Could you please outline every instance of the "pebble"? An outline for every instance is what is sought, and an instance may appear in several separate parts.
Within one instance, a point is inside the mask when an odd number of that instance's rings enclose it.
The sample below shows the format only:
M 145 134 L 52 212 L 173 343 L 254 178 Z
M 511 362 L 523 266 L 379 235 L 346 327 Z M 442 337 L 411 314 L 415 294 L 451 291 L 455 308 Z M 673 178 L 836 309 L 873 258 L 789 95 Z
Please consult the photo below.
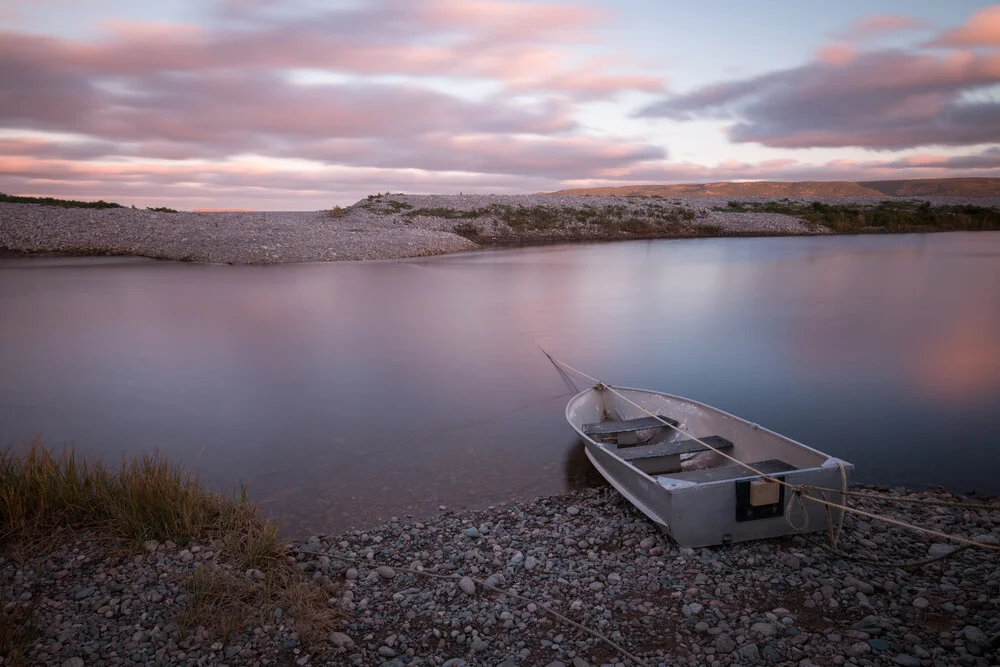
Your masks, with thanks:
M 591 489 L 529 502 L 510 503 L 485 510 L 440 515 L 419 523 L 400 520 L 336 536 L 318 536 L 289 547 L 288 556 L 318 582 L 327 577 L 322 599 L 344 615 L 343 622 L 315 641 L 298 637 L 293 604 L 267 615 L 266 625 L 235 633 L 225 645 L 195 628 L 175 637 L 173 622 L 190 596 L 183 585 L 210 551 L 223 563 L 227 554 L 219 544 L 161 545 L 120 563 L 100 554 L 101 542 L 73 542 L 29 568 L 10 561 L 0 562 L 0 580 L 14 600 L 30 601 L 41 591 L 46 602 L 38 605 L 40 631 L 24 663 L 61 665 L 77 656 L 89 664 L 261 664 L 372 665 L 428 667 L 469 664 L 529 667 L 555 662 L 576 667 L 627 662 L 596 640 L 543 612 L 543 604 L 639 653 L 649 665 L 724 666 L 739 664 L 839 665 L 955 665 L 978 667 L 995 654 L 992 637 L 1000 631 L 999 581 L 993 555 L 969 549 L 925 568 L 904 570 L 833 557 L 823 548 L 796 537 L 700 549 L 679 548 L 611 489 Z M 846 518 L 841 548 L 850 550 L 860 534 L 877 541 L 880 552 L 919 558 L 929 548 L 918 534 Z M 966 534 L 991 534 L 1000 524 L 993 513 L 944 510 L 942 527 L 958 532 L 960 523 L 972 523 Z M 919 522 L 920 511 L 903 508 L 896 517 Z M 323 560 L 325 552 L 353 560 L 344 570 L 337 559 Z M 434 572 L 446 578 L 425 577 L 402 569 Z M 939 492 L 920 492 L 924 498 L 951 498 Z M 470 539 L 464 532 L 474 525 L 480 537 Z M 482 578 L 501 593 L 475 585 Z M 185 563 L 184 551 L 196 556 Z
M 463 576 L 459 581 L 458 586 L 465 594 L 470 596 L 474 595 L 476 590 L 476 586 L 474 582 L 471 578 L 467 576 Z

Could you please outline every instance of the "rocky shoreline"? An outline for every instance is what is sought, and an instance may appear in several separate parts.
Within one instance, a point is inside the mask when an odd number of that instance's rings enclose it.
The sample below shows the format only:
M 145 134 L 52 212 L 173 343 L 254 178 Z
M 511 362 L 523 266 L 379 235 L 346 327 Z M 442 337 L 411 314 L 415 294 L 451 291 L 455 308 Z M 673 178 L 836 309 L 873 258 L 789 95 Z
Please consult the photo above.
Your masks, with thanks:
M 970 665 L 986 667 L 1000 661 L 1000 569 L 995 551 L 961 549 L 894 526 L 848 517 L 835 554 L 825 547 L 823 533 L 694 550 L 680 548 L 610 488 L 599 488 L 465 513 L 444 512 L 424 522 L 402 517 L 368 530 L 311 538 L 289 545 L 286 557 L 329 594 L 328 604 L 343 612 L 342 627 L 328 636 L 307 638 L 295 631 L 295 609 L 269 609 L 269 623 L 222 638 L 199 626 L 179 627 L 191 601 L 190 576 L 198 567 L 226 564 L 225 551 L 217 544 L 146 543 L 140 550 L 105 542 L 90 534 L 64 537 L 42 556 L 3 552 L 0 567 L 7 615 L 19 605 L 33 609 L 36 631 L 25 649 L 25 663 L 50 665 L 201 664 L 447 665 L 635 665 L 669 665 Z M 851 504 L 944 532 L 1000 544 L 1000 500 L 962 498 L 945 493 L 889 490 L 881 495 L 920 501 L 891 503 L 862 497 Z M 943 559 L 918 567 L 902 567 L 899 563 L 944 555 Z M 546 608 L 573 620 L 620 647 L 548 613 Z M 237 573 L 253 581 L 255 572 Z
M 60 208 L 35 204 L 0 203 L 0 256 L 47 255 L 123 255 L 211 263 L 250 264 L 390 259 L 469 251 L 488 246 L 557 242 L 710 236 L 812 235 L 830 233 L 828 229 L 785 214 L 754 211 L 718 211 L 728 203 L 722 198 L 661 199 L 645 197 L 601 197 L 561 195 L 388 195 L 372 196 L 347 208 L 307 212 L 169 212 L 122 208 L 99 209 Z M 998 206 L 1000 199 L 918 198 L 933 203 Z M 819 200 L 827 203 L 873 205 L 885 199 L 855 197 Z M 741 201 L 761 203 L 802 200 L 744 196 Z

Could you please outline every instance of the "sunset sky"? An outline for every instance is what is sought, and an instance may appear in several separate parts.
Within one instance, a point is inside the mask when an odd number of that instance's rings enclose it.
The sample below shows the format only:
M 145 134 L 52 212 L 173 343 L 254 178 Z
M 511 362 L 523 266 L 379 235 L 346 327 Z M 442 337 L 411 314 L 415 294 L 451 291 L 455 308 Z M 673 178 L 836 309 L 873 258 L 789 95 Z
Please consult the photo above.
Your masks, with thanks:
M 154 4 L 127 0 L 0 0 L 0 193 L 112 200 L 142 206 L 308 210 L 351 203 L 370 193 L 535 192 L 582 186 L 732 180 L 861 180 L 1000 175 L 1000 5 L 969 1 L 851 0 L 836 2 L 713 0 L 707 2 L 438 0 L 162 0 Z

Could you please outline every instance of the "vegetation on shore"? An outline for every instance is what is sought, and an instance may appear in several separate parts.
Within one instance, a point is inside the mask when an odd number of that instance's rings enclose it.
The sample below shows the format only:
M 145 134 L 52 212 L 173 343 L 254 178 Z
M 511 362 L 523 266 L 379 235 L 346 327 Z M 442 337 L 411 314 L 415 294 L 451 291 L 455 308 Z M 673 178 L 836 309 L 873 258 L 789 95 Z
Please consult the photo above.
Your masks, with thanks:
M 929 202 L 909 201 L 886 201 L 873 205 L 849 204 L 831 204 L 815 201 L 810 203 L 796 202 L 786 199 L 780 201 L 759 202 L 731 201 L 725 206 L 714 207 L 713 210 L 721 212 L 761 212 L 788 215 L 800 218 L 812 224 L 820 225 L 838 233 L 881 232 L 956 231 L 963 230 L 1000 230 L 1000 208 L 974 205 L 933 205 Z
M 20 203 L 33 204 L 66 208 L 80 208 L 99 209 L 126 208 L 117 203 L 102 200 L 94 201 L 68 200 L 49 197 L 31 197 L 8 195 L 0 192 L 0 203 Z M 153 212 L 178 213 L 178 210 L 163 206 L 164 207 L 146 207 L 146 210 Z
M 684 223 L 694 220 L 699 215 L 695 210 L 681 206 L 667 206 L 655 201 L 638 208 L 621 205 L 594 206 L 586 205 L 581 207 L 536 205 L 532 206 L 517 206 L 496 204 L 474 209 L 428 208 L 411 209 L 404 214 L 404 218 L 429 217 L 468 221 L 454 227 L 454 232 L 474 241 L 504 236 L 503 231 L 495 228 L 501 224 L 515 234 L 542 233 L 571 229 L 599 236 L 639 236 L 681 234 L 692 231 Z M 493 228 L 470 221 L 482 219 L 493 221 Z
M 9 195 L 0 192 L 0 203 L 19 203 L 36 204 L 68 208 L 87 208 L 96 209 L 123 208 L 121 204 L 99 200 L 95 202 L 90 201 L 68 200 L 46 197 L 29 197 Z
M 186 584 L 191 597 L 178 623 L 183 629 L 203 625 L 225 638 L 253 621 L 264 621 L 277 606 L 290 611 L 305 642 L 332 628 L 339 615 L 325 604 L 332 592 L 304 578 L 287 557 L 277 534 L 277 525 L 261 516 L 259 509 L 248 500 L 245 487 L 231 497 L 204 490 L 190 471 L 185 471 L 155 454 L 124 457 L 118 468 L 82 461 L 71 447 L 56 451 L 35 440 L 22 454 L 9 448 L 0 452 L 0 555 L 24 563 L 44 557 L 64 540 L 86 531 L 125 549 L 141 553 L 144 541 L 214 541 L 221 555 L 218 563 L 199 566 Z M 0 599 L 0 655 L 16 655 L 34 636 L 32 603 Z

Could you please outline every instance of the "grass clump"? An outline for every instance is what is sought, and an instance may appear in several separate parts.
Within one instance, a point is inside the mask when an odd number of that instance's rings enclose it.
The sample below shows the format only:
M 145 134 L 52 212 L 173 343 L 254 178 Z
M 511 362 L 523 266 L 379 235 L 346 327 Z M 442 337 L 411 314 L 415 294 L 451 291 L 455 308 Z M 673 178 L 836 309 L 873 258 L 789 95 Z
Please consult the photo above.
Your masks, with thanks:
M 71 447 L 59 451 L 46 447 L 36 439 L 20 457 L 9 448 L 0 453 L 0 543 L 31 538 L 51 533 L 65 526 L 85 526 L 104 530 L 118 538 L 140 542 L 148 539 L 185 541 L 208 535 L 238 505 L 202 490 L 190 472 L 184 472 L 157 455 L 146 455 L 123 459 L 121 466 L 114 471 L 100 463 L 88 463 L 79 459 Z
M 757 212 L 776 213 L 798 217 L 812 224 L 820 225 L 838 233 L 879 232 L 901 232 L 979 230 L 1000 230 L 1000 208 L 972 205 L 933 205 L 929 202 L 903 201 L 886 201 L 873 205 L 849 204 L 829 204 L 817 201 L 809 203 L 795 202 L 786 199 L 781 201 L 761 202 L 748 202 L 730 201 L 725 207 L 713 207 L 714 211 L 729 212 Z
M 167 207 L 147 207 L 148 211 L 156 212 L 171 213 L 177 213 L 180 211 Z
M 24 203 L 35 204 L 68 208 L 89 208 L 93 209 L 124 208 L 119 204 L 100 200 L 93 202 L 74 200 L 67 200 L 48 197 L 31 197 L 8 195 L 0 192 L 0 203 Z
M 467 223 L 460 223 L 453 228 L 453 232 L 476 243 L 482 238 L 482 234 L 478 226 L 473 223 Z
M 341 207 L 338 205 L 326 211 L 326 216 L 331 218 L 335 218 L 344 217 L 347 213 L 347 209 Z
M 17 600 L 9 600 L 7 589 L 5 588 L 0 591 L 0 664 L 21 664 L 24 659 L 24 651 L 37 638 L 39 629 L 34 614 L 37 601 L 25 602 Z
M 436 217 L 446 219 L 469 219 L 481 217 L 487 215 L 489 211 L 486 209 L 479 209 L 463 210 L 441 207 L 435 207 L 414 209 L 410 210 L 403 216 L 407 218 L 424 217 Z
M 29 557 L 42 553 L 62 535 L 78 530 L 97 530 L 102 537 L 138 545 L 147 540 L 172 541 L 182 544 L 194 540 L 211 540 L 221 554 L 217 564 L 202 564 L 187 583 L 192 598 L 180 622 L 205 626 L 227 637 L 252 622 L 264 623 L 276 606 L 291 612 L 301 632 L 331 630 L 339 615 L 325 604 L 332 592 L 304 578 L 289 561 L 278 537 L 278 525 L 262 517 L 258 507 L 249 500 L 244 486 L 233 497 L 204 491 L 190 471 L 184 471 L 155 454 L 124 457 L 117 469 L 81 460 L 72 448 L 52 449 L 35 440 L 21 455 L 9 448 L 0 452 L 0 546 L 11 554 L 29 552 Z M 0 606 L 0 653 L 20 644 L 20 637 L 29 630 L 31 611 L 5 601 Z

